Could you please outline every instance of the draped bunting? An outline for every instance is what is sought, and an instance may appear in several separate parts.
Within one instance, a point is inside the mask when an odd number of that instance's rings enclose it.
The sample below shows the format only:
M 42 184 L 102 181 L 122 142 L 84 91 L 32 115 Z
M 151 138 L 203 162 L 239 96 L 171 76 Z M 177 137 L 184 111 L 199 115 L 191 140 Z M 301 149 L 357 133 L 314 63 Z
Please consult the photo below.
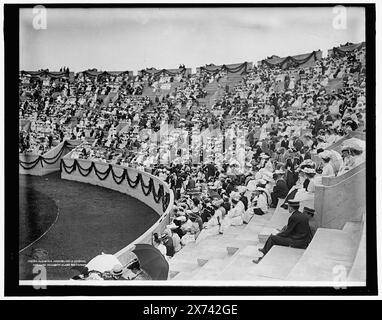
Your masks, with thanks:
M 29 75 L 33 77 L 42 77 L 46 76 L 56 78 L 68 77 L 69 75 L 68 73 L 64 72 L 50 72 L 46 70 L 40 71 L 24 71 L 24 70 L 20 72 L 23 75 Z
M 19 159 L 19 164 L 22 168 L 26 170 L 30 170 L 37 166 L 40 162 L 42 167 L 46 164 L 51 165 L 57 162 L 60 158 L 64 151 L 73 147 L 71 144 L 66 141 L 64 141 L 63 145 L 59 152 L 56 155 L 52 157 L 48 157 L 40 155 L 39 157 L 34 160 L 30 162 L 23 161 Z
M 212 64 L 208 65 L 207 65 L 204 67 L 200 67 L 200 71 L 203 71 L 214 75 L 220 72 L 221 71 L 225 71 L 229 73 L 237 73 L 241 72 L 241 74 L 243 74 L 247 73 L 248 69 L 248 63 L 246 62 L 243 63 L 235 67 L 229 67 L 224 64 L 225 65 L 220 66 L 216 66 Z
M 333 54 L 339 56 L 343 56 L 350 52 L 352 52 L 357 49 L 359 49 L 365 46 L 365 42 L 363 42 L 358 44 L 346 43 L 346 44 L 339 47 L 333 47 Z
M 270 60 L 276 58 L 280 58 L 280 57 L 276 55 L 271 55 L 273 56 L 267 57 L 267 60 Z
M 262 60 L 262 64 L 264 64 L 269 67 L 272 68 L 279 67 L 277 68 L 285 69 L 293 67 L 297 67 L 304 64 L 309 61 L 313 58 L 315 62 L 316 61 L 318 60 L 317 53 L 319 51 L 314 51 L 311 53 L 306 57 L 301 59 L 297 59 L 291 56 L 289 56 L 283 59 L 280 60 L 282 61 L 273 62 L 266 59 Z M 271 56 L 275 58 L 277 56 Z
M 154 68 L 149 68 L 151 69 L 142 70 L 140 71 L 141 75 L 151 75 L 155 77 L 162 75 L 176 76 L 177 75 L 182 74 L 182 75 L 186 73 L 187 69 L 183 68 L 182 69 L 178 69 L 175 71 L 171 71 L 167 69 L 158 70 Z
M 117 175 L 113 169 L 113 165 L 109 164 L 108 168 L 104 171 L 99 170 L 94 162 L 91 162 L 90 166 L 86 168 L 82 167 L 77 159 L 74 159 L 73 164 L 69 165 L 65 163 L 64 159 L 62 159 L 60 165 L 60 172 L 64 171 L 68 174 L 70 174 L 76 170 L 84 177 L 88 176 L 90 173 L 94 171 L 95 175 L 102 181 L 108 178 L 111 173 L 112 178 L 117 185 L 119 185 L 126 180 L 129 186 L 134 189 L 138 187 L 139 183 L 141 185 L 141 189 L 144 195 L 148 196 L 152 193 L 154 201 L 158 204 L 162 199 L 162 208 L 165 212 L 169 204 L 170 198 L 170 194 L 164 191 L 164 187 L 161 183 L 156 191 L 155 188 L 154 179 L 150 177 L 147 185 L 145 184 L 142 173 L 138 173 L 135 179 L 133 179 L 129 176 L 127 168 L 124 168 L 121 175 Z

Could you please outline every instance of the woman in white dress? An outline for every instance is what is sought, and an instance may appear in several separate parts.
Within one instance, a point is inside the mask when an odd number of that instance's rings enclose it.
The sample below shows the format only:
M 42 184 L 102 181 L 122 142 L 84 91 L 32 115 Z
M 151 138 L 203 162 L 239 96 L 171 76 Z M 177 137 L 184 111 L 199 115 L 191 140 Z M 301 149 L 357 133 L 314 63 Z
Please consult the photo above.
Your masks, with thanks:
M 265 189 L 262 187 L 257 187 L 254 193 L 254 195 L 250 204 L 248 208 L 243 216 L 243 222 L 247 224 L 250 221 L 254 214 L 261 215 L 263 215 L 267 213 L 269 208 L 269 203 L 267 194 L 265 193 Z
M 218 227 L 214 229 L 218 229 L 219 233 L 223 233 L 222 227 L 221 229 L 223 219 L 226 213 L 225 209 L 221 206 L 223 203 L 223 199 L 218 199 L 220 200 L 216 200 L 212 201 L 212 206 L 214 207 L 215 211 L 213 216 L 204 224 L 204 228 L 207 229 L 211 229 L 215 227 Z
M 243 216 L 245 212 L 245 207 L 243 203 L 240 199 L 240 194 L 237 192 L 231 192 L 231 203 L 233 208 L 230 210 L 224 219 L 226 224 L 229 225 L 235 226 L 243 224 Z
M 322 177 L 334 177 L 335 175 L 333 167 L 331 163 L 331 153 L 326 150 L 322 152 L 318 155 L 322 158 L 324 165 L 322 171 Z

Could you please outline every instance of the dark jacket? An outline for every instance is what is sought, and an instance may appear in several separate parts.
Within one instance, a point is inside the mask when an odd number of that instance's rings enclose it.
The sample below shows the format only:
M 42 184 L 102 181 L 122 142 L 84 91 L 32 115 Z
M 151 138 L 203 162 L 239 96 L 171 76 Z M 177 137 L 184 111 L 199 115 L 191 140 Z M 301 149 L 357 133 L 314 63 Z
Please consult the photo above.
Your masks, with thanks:
M 246 211 L 248 208 L 248 198 L 243 195 L 242 197 L 241 195 L 240 201 L 242 201 L 244 205 Z
M 282 140 L 281 143 L 281 147 L 285 148 L 287 151 L 289 148 L 289 141 L 287 140 Z
M 167 250 L 166 251 L 166 255 L 168 256 L 172 256 L 170 257 L 174 256 L 175 252 L 172 238 L 168 237 L 164 242 L 164 246 L 165 245 Z
M 274 196 L 277 198 L 285 198 L 287 195 L 289 190 L 286 183 L 284 179 L 281 179 L 277 181 L 276 184 L 273 189 Z
M 304 144 L 299 138 L 295 140 L 293 144 L 295 148 L 296 148 L 299 152 L 301 149 L 304 145 Z
M 284 237 L 301 242 L 305 243 L 307 247 L 312 238 L 311 230 L 309 224 L 309 220 L 308 215 L 297 210 L 292 213 L 288 220 L 288 223 L 286 227 L 283 231 L 278 234 L 278 236 Z

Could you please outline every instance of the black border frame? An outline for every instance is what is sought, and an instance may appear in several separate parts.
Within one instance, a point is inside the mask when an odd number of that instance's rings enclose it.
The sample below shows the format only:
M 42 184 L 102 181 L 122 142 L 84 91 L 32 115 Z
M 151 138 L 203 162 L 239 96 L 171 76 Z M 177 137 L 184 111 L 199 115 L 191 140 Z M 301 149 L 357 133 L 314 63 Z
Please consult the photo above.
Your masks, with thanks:
M 5 132 L 5 186 L 4 190 L 5 208 L 5 231 L 4 292 L 5 296 L 32 296 L 36 297 L 53 296 L 151 296 L 211 296 L 282 295 L 286 296 L 297 295 L 341 295 L 345 296 L 362 295 L 378 295 L 377 280 L 376 196 L 375 185 L 376 181 L 375 166 L 375 93 L 376 76 L 375 56 L 375 21 L 376 17 L 375 4 L 355 3 L 331 3 L 309 4 L 300 3 L 286 4 L 228 4 L 162 4 L 158 3 L 150 4 L 84 4 L 42 4 L 48 8 L 113 8 L 117 7 L 130 8 L 151 8 L 155 7 L 166 8 L 176 7 L 187 8 L 191 7 L 210 8 L 253 7 L 325 7 L 339 5 L 350 7 L 364 7 L 366 22 L 367 95 L 366 99 L 368 107 L 367 118 L 367 164 L 366 168 L 367 178 L 366 196 L 367 212 L 367 287 L 354 287 L 343 289 L 336 289 L 329 287 L 229 287 L 215 286 L 211 287 L 203 286 L 196 287 L 184 286 L 135 286 L 113 287 L 71 286 L 49 286 L 44 290 L 37 290 L 27 286 L 18 286 L 18 213 L 18 201 L 13 201 L 13 196 L 18 194 L 18 164 L 15 160 L 18 156 L 18 149 L 15 141 L 18 135 L 18 108 L 14 106 L 18 100 L 19 44 L 19 8 L 31 8 L 39 4 L 4 4 L 4 32 L 5 108 L 4 112 Z

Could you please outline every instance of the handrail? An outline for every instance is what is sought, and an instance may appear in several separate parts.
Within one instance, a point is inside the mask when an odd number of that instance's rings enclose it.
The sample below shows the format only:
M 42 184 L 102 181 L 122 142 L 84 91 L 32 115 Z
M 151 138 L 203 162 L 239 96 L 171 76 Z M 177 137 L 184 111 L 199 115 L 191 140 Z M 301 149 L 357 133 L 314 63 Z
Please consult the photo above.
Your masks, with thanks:
M 339 184 L 344 182 L 345 180 L 349 179 L 360 172 L 366 169 L 366 161 L 365 161 L 353 168 L 347 172 L 339 176 L 331 177 L 322 177 L 322 185 L 326 187 L 333 187 Z
M 329 150 L 335 150 L 340 146 L 341 146 L 343 142 L 351 138 L 358 138 L 365 141 L 366 137 L 365 133 L 358 131 L 351 131 L 345 136 L 340 139 L 336 142 L 324 149 Z

